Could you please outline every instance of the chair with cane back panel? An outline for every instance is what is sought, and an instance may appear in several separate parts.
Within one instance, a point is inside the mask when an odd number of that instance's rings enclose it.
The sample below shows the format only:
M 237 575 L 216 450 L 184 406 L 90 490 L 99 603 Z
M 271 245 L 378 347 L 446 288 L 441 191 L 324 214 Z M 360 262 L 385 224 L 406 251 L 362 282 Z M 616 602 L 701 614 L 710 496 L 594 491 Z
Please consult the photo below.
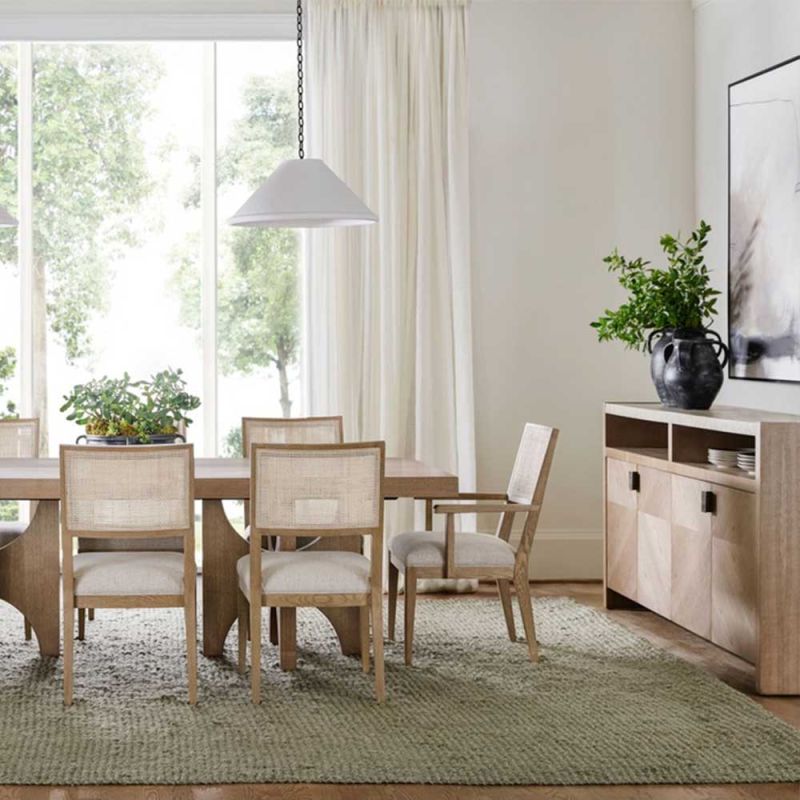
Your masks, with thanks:
M 74 643 L 72 634 L 75 608 L 184 608 L 186 630 L 189 702 L 197 702 L 196 571 L 194 552 L 194 464 L 192 444 L 117 447 L 64 446 L 60 448 L 64 632 L 64 703 L 72 704 Z M 81 552 L 73 556 L 73 540 L 100 540 L 115 546 Z
M 343 442 L 343 419 L 340 415 L 328 417 L 280 418 L 264 418 L 246 417 L 242 419 L 242 437 L 243 457 L 249 458 L 251 444 L 265 443 L 276 444 L 318 444 L 339 443 Z
M 255 443 L 290 444 L 335 444 L 343 442 L 343 418 L 339 416 L 318 416 L 310 417 L 285 418 L 247 417 L 242 418 L 242 449 L 244 458 L 250 458 L 250 446 Z M 269 610 L 269 635 L 271 644 L 278 644 L 279 637 L 277 611 L 274 607 Z M 283 612 L 284 624 L 294 630 L 296 610 L 292 608 L 286 608 Z M 313 538 L 299 541 L 297 549 L 302 550 L 316 543 L 319 539 Z M 249 538 L 249 509 L 245 503 L 244 517 L 246 526 L 245 538 Z M 270 550 L 268 540 L 265 546 Z
M 509 637 L 516 642 L 511 596 L 511 582 L 515 585 L 531 661 L 539 661 L 528 573 L 529 556 L 537 526 L 558 435 L 557 429 L 528 423 L 523 431 L 507 491 L 503 493 L 461 493 L 457 499 L 474 502 L 468 505 L 448 503 L 431 507 L 428 500 L 427 530 L 402 533 L 393 537 L 389 544 L 389 639 L 394 639 L 399 576 L 401 570 L 405 576 L 405 663 L 411 666 L 417 580 L 423 578 L 473 578 L 497 581 Z M 455 532 L 455 514 L 500 513 L 500 520 L 495 534 Z M 523 516 L 522 534 L 516 549 L 509 542 L 515 515 Z M 441 532 L 431 530 L 431 511 L 445 515 L 445 530 Z
M 39 456 L 39 420 L 35 418 L 11 418 L 9 419 L 0 419 L 0 458 L 35 458 Z M 24 533 L 27 527 L 27 523 L 21 520 L 0 521 L 0 548 L 7 545 Z M 29 621 L 25 618 L 25 640 L 32 640 L 32 630 Z M 32 518 L 36 506 L 32 502 L 28 516 Z
M 383 442 L 347 444 L 287 445 L 255 444 L 251 446 L 251 523 L 250 554 L 241 558 L 237 565 L 239 588 L 239 669 L 245 671 L 248 620 L 251 644 L 251 689 L 253 702 L 260 703 L 261 657 L 261 607 L 359 607 L 363 670 L 369 671 L 369 623 L 371 615 L 374 656 L 376 697 L 380 703 L 385 697 L 382 624 L 383 487 L 385 460 Z M 323 537 L 370 536 L 371 558 L 350 551 L 293 550 L 294 541 L 300 536 Z M 262 550 L 261 541 L 265 535 L 281 539 L 281 551 Z

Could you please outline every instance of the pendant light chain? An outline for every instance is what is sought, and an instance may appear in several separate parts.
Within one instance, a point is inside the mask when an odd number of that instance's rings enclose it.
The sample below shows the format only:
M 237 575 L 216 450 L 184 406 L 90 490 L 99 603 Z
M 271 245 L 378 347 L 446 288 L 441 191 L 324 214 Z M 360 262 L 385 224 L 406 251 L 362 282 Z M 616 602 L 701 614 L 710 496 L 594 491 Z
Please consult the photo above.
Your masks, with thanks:
M 303 81 L 304 77 L 303 60 L 303 17 L 302 0 L 298 0 L 297 5 L 297 77 L 298 81 L 297 85 L 298 103 L 298 155 L 300 159 L 304 159 L 304 112 Z

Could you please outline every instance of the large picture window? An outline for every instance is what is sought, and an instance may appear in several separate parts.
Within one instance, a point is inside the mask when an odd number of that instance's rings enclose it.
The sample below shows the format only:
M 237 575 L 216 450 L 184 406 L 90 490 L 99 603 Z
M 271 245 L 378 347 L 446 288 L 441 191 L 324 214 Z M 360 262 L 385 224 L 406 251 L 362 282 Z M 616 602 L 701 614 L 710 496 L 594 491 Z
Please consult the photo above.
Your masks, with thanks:
M 21 302 L 5 302 L 0 327 L 0 414 L 11 400 L 19 412 L 40 417 L 44 451 L 55 455 L 59 444 L 73 441 L 80 431 L 58 409 L 72 385 L 102 375 L 144 377 L 168 367 L 183 369 L 190 391 L 202 398 L 189 433 L 198 455 L 239 454 L 241 416 L 296 414 L 300 400 L 298 360 L 298 243 L 292 231 L 230 228 L 225 220 L 281 160 L 291 155 L 296 129 L 294 54 L 291 42 L 160 42 L 0 43 L 0 203 L 20 215 L 20 229 L 0 230 L 0 292 Z M 31 247 L 16 247 L 27 238 Z

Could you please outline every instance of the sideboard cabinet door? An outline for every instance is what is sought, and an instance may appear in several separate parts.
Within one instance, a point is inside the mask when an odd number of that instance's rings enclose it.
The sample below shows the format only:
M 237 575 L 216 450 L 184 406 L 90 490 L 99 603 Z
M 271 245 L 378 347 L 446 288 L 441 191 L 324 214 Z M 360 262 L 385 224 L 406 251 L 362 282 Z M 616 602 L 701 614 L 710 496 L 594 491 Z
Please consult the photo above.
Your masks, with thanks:
M 637 508 L 637 602 L 663 616 L 669 617 L 671 610 L 671 522 L 671 477 L 669 473 L 650 468 L 640 467 L 640 481 L 639 502 Z
M 716 507 L 712 520 L 712 621 L 711 638 L 714 643 L 753 663 L 756 659 L 756 581 L 757 571 L 755 545 L 756 515 L 756 499 L 754 494 L 722 487 L 714 487 Z
M 711 486 L 699 480 L 672 475 L 672 564 L 672 608 L 671 619 L 679 625 L 707 639 L 711 639 L 711 609 L 712 513 L 703 508 L 703 493 L 712 490 Z
M 609 588 L 635 601 L 637 588 L 637 516 L 638 492 L 632 487 L 636 482 L 637 467 L 630 463 L 610 458 L 606 459 L 606 549 L 606 580 Z

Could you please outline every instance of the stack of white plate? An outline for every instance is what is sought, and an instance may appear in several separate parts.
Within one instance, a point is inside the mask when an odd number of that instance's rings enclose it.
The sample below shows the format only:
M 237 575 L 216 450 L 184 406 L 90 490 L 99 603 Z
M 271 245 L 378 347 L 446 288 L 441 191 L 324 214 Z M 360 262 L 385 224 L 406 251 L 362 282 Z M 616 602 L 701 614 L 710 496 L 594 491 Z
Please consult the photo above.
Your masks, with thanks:
M 738 466 L 738 452 L 734 450 L 708 448 L 708 462 L 714 466 L 734 468 Z
M 741 469 L 749 473 L 754 474 L 755 472 L 755 450 L 750 448 L 746 448 L 738 451 L 737 454 L 737 466 Z

